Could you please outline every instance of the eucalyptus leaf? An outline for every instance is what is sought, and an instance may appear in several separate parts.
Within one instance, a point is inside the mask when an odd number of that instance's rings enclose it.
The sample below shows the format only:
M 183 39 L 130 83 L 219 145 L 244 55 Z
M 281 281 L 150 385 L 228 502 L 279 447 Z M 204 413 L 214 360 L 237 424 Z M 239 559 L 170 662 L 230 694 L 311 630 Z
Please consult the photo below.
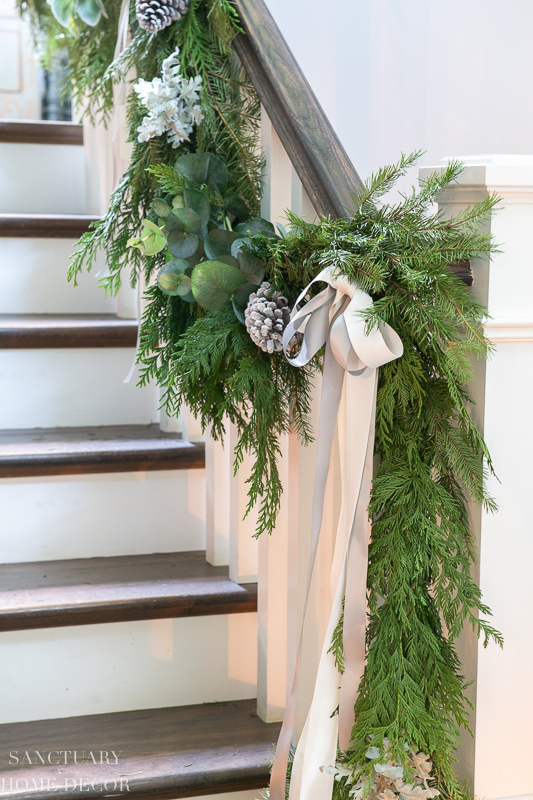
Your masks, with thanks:
M 237 255 L 238 266 L 249 282 L 258 285 L 260 285 L 265 275 L 265 267 L 263 261 L 256 256 L 243 252 L 239 252 Z
M 216 259 L 221 255 L 232 255 L 231 251 L 232 245 L 235 241 L 241 238 L 241 234 L 217 228 L 209 232 L 204 241 L 205 252 L 208 259 L 212 260 Z
M 52 0 L 51 5 L 51 9 L 54 16 L 61 25 L 68 28 L 70 19 L 74 12 L 75 6 L 74 0 Z
M 244 312 L 246 309 L 250 295 L 258 289 L 259 285 L 251 283 L 244 283 L 239 286 L 232 297 L 232 306 L 237 317 L 242 324 L 245 324 L 245 319 Z
M 208 171 L 210 164 L 210 153 L 187 153 L 176 160 L 175 169 L 185 177 L 188 181 L 194 185 L 201 185 L 207 182 Z
M 165 247 L 166 243 L 164 235 L 160 233 L 156 234 L 151 231 L 148 235 L 142 238 L 144 253 L 148 256 L 154 255 L 162 251 Z
M 209 153 L 209 162 L 207 176 L 207 181 L 208 185 L 212 180 L 220 192 L 223 192 L 227 185 L 229 177 L 228 170 L 224 161 L 212 153 Z
M 239 268 L 239 264 L 237 259 L 229 255 L 222 255 L 217 258 L 217 260 L 221 262 L 229 265 L 234 267 L 238 269 Z
M 186 232 L 195 233 L 199 233 L 203 226 L 201 218 L 195 211 L 190 208 L 177 208 L 172 212 L 172 216 L 177 217 L 183 224 Z
M 84 23 L 92 27 L 96 26 L 98 23 L 102 14 L 101 4 L 96 1 L 98 0 L 78 0 L 76 7 L 77 14 Z
M 172 209 L 170 207 L 166 202 L 159 198 L 152 201 L 152 207 L 158 216 L 164 219 L 170 214 Z
M 260 232 L 270 231 L 275 234 L 274 224 L 260 217 L 256 217 L 248 220 L 235 226 L 236 231 L 243 233 L 243 235 L 252 236 Z
M 142 250 L 146 256 L 154 255 L 162 251 L 165 247 L 166 242 L 164 234 L 158 226 L 149 220 L 143 220 L 143 229 L 141 232 L 141 237 L 136 237 L 128 241 L 128 246 L 136 247 Z
M 187 263 L 188 263 L 189 267 L 194 268 L 202 259 L 201 255 L 197 252 L 196 253 L 186 259 Z
M 187 275 L 178 276 L 180 281 L 177 291 L 178 296 L 185 297 L 191 293 L 191 277 Z
M 215 260 L 203 262 L 194 269 L 192 276 L 192 292 L 199 305 L 209 311 L 217 311 L 229 302 L 231 297 L 238 288 L 246 279 L 239 269 Z
M 167 235 L 167 245 L 172 255 L 179 258 L 186 259 L 194 255 L 198 248 L 199 239 L 193 234 L 187 234 L 185 231 L 173 230 Z
M 237 259 L 239 253 L 244 246 L 250 247 L 251 243 L 250 239 L 241 236 L 240 238 L 235 240 L 232 244 L 231 249 L 231 255 Z
M 288 234 L 287 230 L 286 229 L 282 224 L 278 223 L 277 222 L 276 226 L 282 238 L 287 238 Z
M 175 209 L 165 218 L 165 227 L 168 232 L 173 231 L 185 231 L 185 225 L 182 219 L 178 216 L 178 212 L 182 211 L 184 209 Z
M 156 224 L 151 221 L 147 219 L 144 219 L 142 223 L 144 229 L 145 229 L 156 234 L 160 234 L 162 235 L 161 229 Z
M 202 225 L 200 226 L 203 228 L 207 226 L 211 216 L 211 209 L 209 200 L 205 193 L 198 189 L 192 188 L 186 188 L 183 195 L 186 207 L 192 209 L 200 217 Z
M 175 208 L 181 208 L 185 207 L 184 195 L 180 194 L 174 197 L 172 201 L 172 207 Z
M 160 272 L 170 272 L 176 274 L 185 274 L 187 270 L 191 268 L 191 265 L 189 261 L 182 258 L 173 258 L 165 264 L 161 269 Z
M 191 269 L 189 262 L 181 258 L 174 258 L 163 266 L 159 271 L 157 278 L 157 282 L 161 290 L 166 294 L 172 296 L 182 296 L 186 294 L 190 291 L 190 279 L 187 278 L 189 282 L 184 284 L 182 279 L 186 277 L 186 271 Z M 184 286 L 188 288 L 183 289 Z
M 250 212 L 245 202 L 238 196 L 235 195 L 228 198 L 225 208 L 227 214 L 231 214 L 238 223 L 246 221 L 249 217 Z

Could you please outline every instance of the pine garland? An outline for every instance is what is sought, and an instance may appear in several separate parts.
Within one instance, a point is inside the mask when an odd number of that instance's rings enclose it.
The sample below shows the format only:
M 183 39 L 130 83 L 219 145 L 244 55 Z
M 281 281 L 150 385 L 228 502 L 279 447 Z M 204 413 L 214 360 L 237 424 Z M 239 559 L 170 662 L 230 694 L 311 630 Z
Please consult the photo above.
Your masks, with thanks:
M 495 248 L 483 224 L 498 202 L 490 196 L 449 221 L 431 211 L 436 195 L 459 175 L 462 165 L 453 163 L 395 206 L 376 202 L 420 156 L 415 154 L 373 176 L 360 196 L 354 198 L 354 211 L 349 220 L 322 219 L 317 227 L 290 215 L 293 232 L 281 241 L 254 236 L 253 246 L 266 262 L 266 278 L 286 296 L 293 298 L 324 266 L 336 267 L 374 297 L 374 306 L 367 323 L 370 328 L 381 320 L 391 325 L 404 342 L 404 356 L 380 369 L 376 425 L 376 450 L 381 463 L 373 485 L 370 513 L 373 521 L 368 582 L 370 617 L 367 644 L 367 664 L 356 707 L 353 749 L 342 756 L 349 767 L 369 776 L 374 766 L 364 758 L 370 742 L 383 753 L 387 739 L 390 743 L 387 757 L 407 765 L 405 746 L 431 754 L 443 798 L 463 798 L 453 771 L 453 755 L 460 727 L 469 725 L 464 679 L 453 644 L 466 622 L 483 636 L 485 646 L 491 638 L 501 645 L 501 635 L 482 617 L 490 614 L 469 572 L 475 555 L 466 506 L 468 497 L 493 511 L 494 505 L 485 488 L 487 472 L 493 470 L 487 449 L 470 416 L 471 399 L 465 387 L 471 378 L 472 358 L 486 358 L 491 346 L 483 335 L 484 309 L 447 266 L 451 262 L 489 257 Z M 165 386 L 167 404 L 174 409 L 185 401 L 218 438 L 223 434 L 223 414 L 238 425 L 240 437 L 235 459 L 238 468 L 244 451 L 252 452 L 256 461 L 250 479 L 250 506 L 261 498 L 259 530 L 273 531 L 282 488 L 278 477 L 279 435 L 290 428 L 291 415 L 305 442 L 311 435 L 306 417 L 312 369 L 292 369 L 281 354 L 267 355 L 255 347 L 228 307 L 197 320 L 168 350 L 159 350 L 159 363 L 149 354 L 166 312 L 157 321 L 150 310 L 143 322 L 143 350 L 140 357 L 149 375 Z M 343 664 L 341 626 L 332 644 L 339 666 Z M 334 785 L 342 798 L 342 782 Z
M 151 80 L 159 73 L 164 60 L 179 46 L 181 66 L 185 77 L 201 76 L 203 81 L 202 106 L 206 117 L 188 141 L 175 151 L 163 136 L 146 142 L 137 142 L 137 129 L 145 113 L 134 94 L 130 94 L 128 102 L 129 140 L 134 142 L 131 163 L 112 196 L 107 215 L 80 239 L 78 252 L 74 255 L 68 277 L 75 282 L 81 269 L 91 270 L 99 249 L 105 249 L 110 274 L 103 282 L 105 289 L 115 295 L 121 284 L 121 269 L 130 268 L 130 282 L 134 285 L 141 270 L 148 276 L 161 263 L 161 259 L 150 262 L 143 259 L 139 251 L 128 248 L 127 241 L 139 231 L 143 218 L 157 219 L 150 210 L 153 199 L 161 194 L 157 177 L 173 172 L 171 164 L 184 152 L 214 152 L 226 163 L 230 176 L 230 189 L 245 200 L 252 212 L 258 213 L 263 162 L 257 147 L 260 113 L 259 100 L 247 77 L 233 55 L 230 44 L 233 37 L 239 30 L 234 9 L 227 0 L 191 0 L 188 12 L 180 22 L 165 29 L 154 36 L 137 27 L 131 43 L 106 71 L 104 82 L 119 81 L 134 67 L 138 78 Z

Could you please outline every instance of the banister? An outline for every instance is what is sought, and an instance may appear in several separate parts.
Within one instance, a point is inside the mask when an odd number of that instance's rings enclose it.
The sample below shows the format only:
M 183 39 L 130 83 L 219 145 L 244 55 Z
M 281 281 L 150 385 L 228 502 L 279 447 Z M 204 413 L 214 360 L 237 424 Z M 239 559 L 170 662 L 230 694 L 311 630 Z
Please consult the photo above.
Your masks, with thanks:
M 246 35 L 238 35 L 233 41 L 233 45 L 317 213 L 335 218 L 347 216 L 353 205 L 352 195 L 363 183 L 263 0 L 234 0 Z M 473 274 L 469 261 L 448 266 L 466 285 L 473 285 Z
M 342 218 L 353 205 L 350 193 L 360 187 L 362 182 L 322 108 L 263 0 L 236 0 L 236 6 L 247 35 L 239 35 L 233 40 L 234 47 L 255 88 L 264 107 L 317 213 Z

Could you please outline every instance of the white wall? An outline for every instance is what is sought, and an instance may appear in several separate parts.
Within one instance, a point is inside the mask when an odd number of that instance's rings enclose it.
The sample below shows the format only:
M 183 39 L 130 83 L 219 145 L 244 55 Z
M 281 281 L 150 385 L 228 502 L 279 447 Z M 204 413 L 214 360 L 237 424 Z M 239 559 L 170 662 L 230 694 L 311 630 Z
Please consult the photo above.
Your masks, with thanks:
M 365 178 L 380 166 L 396 161 L 401 153 L 424 148 L 423 164 L 437 164 L 442 157 L 484 153 L 524 154 L 533 152 L 533 105 L 529 88 L 533 74 L 533 49 L 530 41 L 533 28 L 533 3 L 529 0 L 449 0 L 445 3 L 430 0 L 304 0 L 265 0 L 361 177 Z M 414 170 L 403 186 L 415 184 L 418 176 Z

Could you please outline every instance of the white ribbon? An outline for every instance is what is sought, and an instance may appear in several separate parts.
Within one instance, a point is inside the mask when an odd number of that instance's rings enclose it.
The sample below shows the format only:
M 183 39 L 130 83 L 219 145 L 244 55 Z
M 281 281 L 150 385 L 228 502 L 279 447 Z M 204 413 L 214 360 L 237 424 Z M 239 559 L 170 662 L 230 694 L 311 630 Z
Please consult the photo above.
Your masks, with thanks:
M 353 711 L 364 667 L 366 615 L 366 586 L 369 532 L 368 509 L 371 486 L 378 367 L 403 355 L 403 345 L 398 335 L 385 322 L 366 333 L 363 311 L 372 306 L 372 298 L 344 276 L 327 267 L 312 282 L 326 282 L 328 287 L 293 314 L 283 336 L 285 355 L 294 333 L 304 330 L 299 354 L 288 361 L 295 366 L 304 366 L 326 344 L 315 474 L 310 557 L 303 613 L 305 619 L 311 581 L 321 527 L 326 486 L 335 427 L 338 422 L 341 463 L 342 502 L 331 574 L 333 605 L 319 664 L 313 699 L 295 755 L 290 786 L 290 800 L 324 800 L 332 794 L 333 776 L 319 769 L 335 762 L 338 738 L 341 749 L 348 748 L 353 722 Z M 287 763 L 293 732 L 302 654 L 302 623 L 294 678 L 276 751 L 271 780 L 271 800 L 284 800 Z M 341 678 L 329 649 L 334 631 L 340 617 L 343 597 L 345 601 L 343 637 L 345 662 L 345 672 Z M 309 291 L 308 286 L 297 300 L 295 309 Z M 332 716 L 338 705 L 340 714 Z

